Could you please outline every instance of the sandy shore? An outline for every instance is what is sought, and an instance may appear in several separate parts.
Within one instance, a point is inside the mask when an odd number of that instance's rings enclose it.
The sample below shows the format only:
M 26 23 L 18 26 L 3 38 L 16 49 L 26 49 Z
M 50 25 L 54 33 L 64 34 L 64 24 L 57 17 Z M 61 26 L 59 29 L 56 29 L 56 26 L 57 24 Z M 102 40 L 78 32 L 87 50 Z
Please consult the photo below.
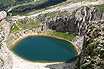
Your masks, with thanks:
M 38 63 L 26 61 L 18 57 L 12 53 L 13 60 L 12 58 L 13 62 L 13 68 L 11 69 L 48 69 L 50 68 L 46 68 L 44 67 L 50 64 L 55 64 L 53 63 Z
M 48 69 L 52 68 L 59 69 L 64 69 L 66 66 L 67 68 L 70 67 L 72 69 L 74 69 L 75 65 L 75 62 L 65 63 L 39 63 L 26 61 L 22 59 L 21 59 L 12 53 L 13 60 L 12 58 L 13 62 L 13 66 L 12 69 Z

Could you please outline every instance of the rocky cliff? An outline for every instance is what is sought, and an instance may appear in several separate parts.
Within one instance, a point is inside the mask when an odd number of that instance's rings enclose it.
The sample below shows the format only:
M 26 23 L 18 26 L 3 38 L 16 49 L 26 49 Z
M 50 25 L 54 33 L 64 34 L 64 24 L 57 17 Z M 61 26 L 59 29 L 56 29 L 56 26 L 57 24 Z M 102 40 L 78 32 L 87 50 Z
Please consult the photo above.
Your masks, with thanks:
M 9 27 L 5 19 L 7 14 L 6 13 L 5 11 L 1 11 L 0 14 L 0 69 L 12 69 L 12 59 L 11 54 L 9 50 L 6 45 L 7 34 L 9 31 Z
M 47 23 L 48 28 L 51 29 L 58 31 L 72 33 L 70 34 L 79 35 L 84 35 L 84 34 L 86 31 L 89 25 L 89 22 L 93 20 L 99 20 L 103 18 L 104 18 L 104 15 L 101 13 L 103 12 L 101 12 L 93 7 L 94 8 L 83 7 L 81 8 L 80 8 L 75 12 L 74 13 L 71 17 L 66 17 L 68 18 L 64 17 L 61 17 L 54 19 L 49 20 Z

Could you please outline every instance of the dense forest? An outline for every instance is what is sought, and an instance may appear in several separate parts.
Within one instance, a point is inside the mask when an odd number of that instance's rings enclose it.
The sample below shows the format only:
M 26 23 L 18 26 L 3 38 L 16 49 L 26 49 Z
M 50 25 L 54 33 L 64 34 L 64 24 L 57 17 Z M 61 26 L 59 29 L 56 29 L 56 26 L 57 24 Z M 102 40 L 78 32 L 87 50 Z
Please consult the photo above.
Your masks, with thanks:
M 10 11 L 12 14 L 13 15 L 18 15 L 19 14 L 20 15 L 28 13 L 34 10 L 45 8 L 50 6 L 55 5 L 62 2 L 67 1 L 65 0 L 39 0 L 39 1 L 32 3 L 19 6 L 14 8 Z M 20 14 L 20 12 L 21 12 L 21 13 Z
M 24 6 L 23 7 L 19 7 L 19 8 L 22 8 L 23 10 L 20 10 L 20 11 L 25 11 L 26 9 L 33 9 L 34 7 L 36 9 L 44 8 L 44 7 L 51 6 L 51 5 L 54 5 L 67 0 L 35 0 L 39 2 L 38 5 L 35 4 L 35 5 L 33 4 L 32 5 L 29 4 L 29 5 L 26 5 L 25 10 L 23 8 L 24 8 Z M 28 2 L 33 2 L 34 0 L 0 0 L 0 10 L 6 10 L 8 8 L 12 6 L 14 6 L 19 4 L 28 3 Z M 26 8 L 27 6 L 28 8 Z M 45 2 L 43 3 L 43 2 Z M 40 2 L 39 2 L 40 1 Z
M 35 0 L 0 0 L 0 10 L 4 10 L 12 6 L 20 4 L 26 3 L 34 1 Z

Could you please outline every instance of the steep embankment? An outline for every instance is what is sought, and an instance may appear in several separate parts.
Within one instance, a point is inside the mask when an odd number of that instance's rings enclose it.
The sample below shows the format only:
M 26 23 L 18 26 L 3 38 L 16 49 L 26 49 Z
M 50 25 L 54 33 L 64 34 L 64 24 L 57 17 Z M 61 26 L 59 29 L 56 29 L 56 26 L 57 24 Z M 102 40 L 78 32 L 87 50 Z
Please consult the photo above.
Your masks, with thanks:
M 8 23 L 7 23 L 5 19 L 7 14 L 6 13 L 5 11 L 1 11 L 0 14 L 0 69 L 11 69 L 12 67 L 12 61 L 11 54 L 7 47 L 6 46 L 6 40 L 8 35 L 9 29 Z
M 85 44 L 83 47 L 81 54 L 80 53 L 77 65 L 79 68 L 86 69 L 104 69 L 104 20 L 100 20 L 96 21 L 93 21 L 89 23 L 89 25 L 88 29 L 86 33 Z
M 81 7 L 83 8 L 79 8 L 76 12 L 71 13 L 69 12 L 70 8 L 69 11 L 67 8 L 67 11 L 60 11 L 49 13 L 44 14 L 46 15 L 40 15 L 35 18 L 37 18 L 36 21 L 44 21 L 44 24 L 46 21 L 46 25 L 47 25 L 49 29 L 55 30 L 61 32 L 65 32 L 76 35 L 84 35 L 85 34 L 87 29 L 88 29 L 89 23 L 90 21 L 103 19 L 104 17 L 103 13 L 93 7 L 91 8 L 85 7 Z M 43 17 L 45 18 L 42 18 Z

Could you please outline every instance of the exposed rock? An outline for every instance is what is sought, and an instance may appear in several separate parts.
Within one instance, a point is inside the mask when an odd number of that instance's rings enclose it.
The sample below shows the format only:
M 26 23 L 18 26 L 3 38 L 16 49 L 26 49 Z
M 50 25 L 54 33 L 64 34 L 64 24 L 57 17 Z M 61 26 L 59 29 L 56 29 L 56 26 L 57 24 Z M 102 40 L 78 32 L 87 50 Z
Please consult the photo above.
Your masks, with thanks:
M 5 11 L 1 11 L 0 14 L 0 21 L 5 18 L 6 18 L 7 14 Z
M 94 8 L 92 10 L 92 20 L 100 20 L 102 17 L 102 13 L 98 10 Z
M 84 35 L 85 34 L 87 29 L 89 25 L 89 22 L 93 20 L 98 20 L 102 19 L 103 14 L 98 10 L 94 8 L 83 7 L 81 8 L 80 9 L 76 11 L 75 15 L 70 16 L 72 17 L 67 17 L 67 19 L 64 17 L 59 17 L 55 19 L 53 19 L 47 22 L 47 27 L 48 25 L 49 29 L 52 29 L 57 31 L 66 32 L 76 35 Z
M 7 15 L 5 11 L 1 11 L 0 14 L 0 25 L 1 23 L 0 28 L 0 48 L 1 46 L 0 51 L 0 69 L 12 69 L 12 59 L 10 50 L 6 47 L 6 40 L 9 33 L 9 28 L 10 30 L 9 25 L 4 18 L 6 18 L 6 14 Z
M 104 19 L 104 12 L 102 15 L 102 19 Z

